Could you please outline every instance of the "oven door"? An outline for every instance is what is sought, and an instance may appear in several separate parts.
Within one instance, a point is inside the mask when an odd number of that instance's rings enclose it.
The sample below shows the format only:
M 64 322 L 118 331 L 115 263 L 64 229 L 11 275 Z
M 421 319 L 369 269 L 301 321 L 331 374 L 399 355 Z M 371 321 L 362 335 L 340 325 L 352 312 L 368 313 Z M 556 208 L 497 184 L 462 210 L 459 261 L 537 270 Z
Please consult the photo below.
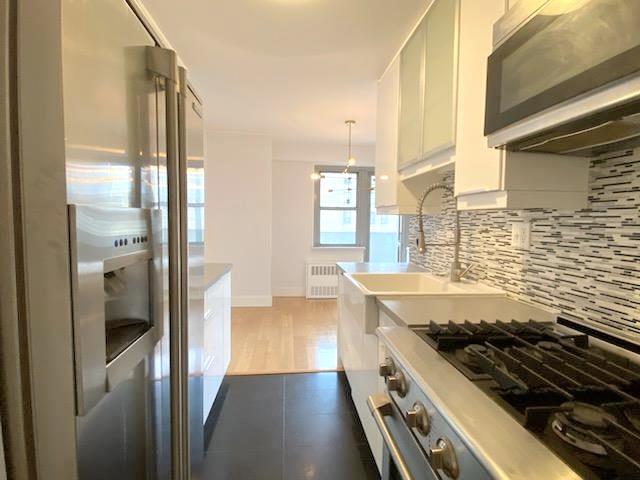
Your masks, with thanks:
M 439 480 L 439 477 L 432 468 L 426 455 L 407 426 L 400 412 L 391 399 L 385 394 L 370 396 L 367 403 L 384 441 L 382 475 L 382 480 Z
M 485 136 L 489 134 L 578 96 L 640 71 L 640 0 L 549 0 L 509 37 L 495 49 L 488 61 Z M 508 21 L 508 12 L 496 26 Z

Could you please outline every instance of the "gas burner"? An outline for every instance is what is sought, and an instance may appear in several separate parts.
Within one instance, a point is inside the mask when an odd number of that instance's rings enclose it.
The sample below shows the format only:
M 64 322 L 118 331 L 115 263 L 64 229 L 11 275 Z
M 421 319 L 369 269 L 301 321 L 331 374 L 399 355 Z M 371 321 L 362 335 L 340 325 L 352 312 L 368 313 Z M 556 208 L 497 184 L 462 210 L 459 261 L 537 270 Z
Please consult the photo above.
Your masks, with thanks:
M 467 346 L 463 349 L 456 352 L 456 355 L 462 363 L 473 371 L 477 373 L 482 371 L 479 359 L 480 355 L 487 357 L 493 357 L 489 349 L 481 345 L 476 344 L 472 344 Z
M 487 355 L 489 350 L 488 349 L 488 348 L 482 345 L 476 344 L 472 344 L 465 347 L 464 350 L 467 355 L 472 358 L 477 358 L 478 355 Z
M 562 350 L 561 346 L 554 342 L 546 341 L 541 341 L 537 343 L 537 346 L 547 351 L 557 351 Z
M 561 405 L 562 410 L 556 413 L 552 425 L 553 432 L 564 441 L 583 451 L 604 457 L 608 454 L 606 449 L 596 438 L 593 433 L 613 444 L 621 444 L 621 439 L 609 429 L 611 422 L 615 422 L 615 416 L 594 405 L 580 402 L 568 402 Z
M 572 421 L 589 428 L 604 429 L 608 428 L 611 421 L 615 421 L 615 416 L 607 412 L 602 408 L 598 406 L 581 402 L 568 402 L 561 405 L 561 408 L 568 409 L 564 414 Z

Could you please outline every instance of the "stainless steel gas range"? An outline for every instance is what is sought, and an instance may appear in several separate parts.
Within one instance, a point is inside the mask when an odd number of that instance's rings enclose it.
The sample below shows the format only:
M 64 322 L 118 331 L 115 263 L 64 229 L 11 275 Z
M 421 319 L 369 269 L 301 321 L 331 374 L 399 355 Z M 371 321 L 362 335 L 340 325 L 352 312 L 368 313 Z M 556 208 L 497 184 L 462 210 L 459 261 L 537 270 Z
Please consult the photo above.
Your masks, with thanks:
M 629 340 L 561 318 L 557 322 L 515 321 L 436 323 L 412 327 L 383 327 L 378 330 L 384 360 L 379 373 L 385 380 L 386 392 L 369 398 L 369 406 L 385 441 L 383 479 L 437 479 L 640 479 L 640 347 Z

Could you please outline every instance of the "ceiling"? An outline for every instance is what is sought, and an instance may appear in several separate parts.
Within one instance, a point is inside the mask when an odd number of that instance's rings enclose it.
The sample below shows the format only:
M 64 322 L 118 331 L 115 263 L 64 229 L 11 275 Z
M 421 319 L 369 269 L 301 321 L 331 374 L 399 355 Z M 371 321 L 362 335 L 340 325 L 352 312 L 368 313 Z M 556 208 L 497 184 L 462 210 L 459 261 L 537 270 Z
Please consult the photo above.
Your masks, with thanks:
M 371 144 L 375 139 L 376 81 L 426 8 L 429 0 L 193 0 L 177 2 L 173 0 L 144 0 L 146 6 L 189 69 L 190 78 L 205 101 L 205 116 L 208 128 L 268 135 L 285 140 L 344 143 L 347 135 L 344 119 L 355 118 L 354 143 Z

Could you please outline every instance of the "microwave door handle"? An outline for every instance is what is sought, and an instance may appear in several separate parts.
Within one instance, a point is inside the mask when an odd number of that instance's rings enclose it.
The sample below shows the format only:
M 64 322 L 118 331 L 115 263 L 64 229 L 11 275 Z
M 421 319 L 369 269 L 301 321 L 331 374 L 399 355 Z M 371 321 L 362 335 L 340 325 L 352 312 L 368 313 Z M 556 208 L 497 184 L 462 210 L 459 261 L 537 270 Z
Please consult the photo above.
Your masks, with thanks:
M 165 91 L 166 111 L 166 150 L 168 197 L 168 221 L 169 283 L 168 287 L 169 297 L 169 340 L 170 362 L 171 459 L 172 479 L 183 480 L 189 478 L 188 452 L 186 446 L 187 438 L 184 438 L 183 420 L 187 405 L 182 405 L 185 396 L 183 392 L 187 377 L 183 377 L 183 358 L 181 332 L 182 315 L 181 288 L 180 204 L 179 159 L 178 105 L 179 77 L 177 55 L 173 50 L 155 46 L 147 48 L 147 68 L 163 82 Z
M 367 403 L 376 424 L 383 438 L 383 440 L 396 466 L 402 480 L 415 480 L 412 475 L 399 447 L 384 421 L 384 417 L 390 415 L 391 401 L 385 394 L 369 396 Z

